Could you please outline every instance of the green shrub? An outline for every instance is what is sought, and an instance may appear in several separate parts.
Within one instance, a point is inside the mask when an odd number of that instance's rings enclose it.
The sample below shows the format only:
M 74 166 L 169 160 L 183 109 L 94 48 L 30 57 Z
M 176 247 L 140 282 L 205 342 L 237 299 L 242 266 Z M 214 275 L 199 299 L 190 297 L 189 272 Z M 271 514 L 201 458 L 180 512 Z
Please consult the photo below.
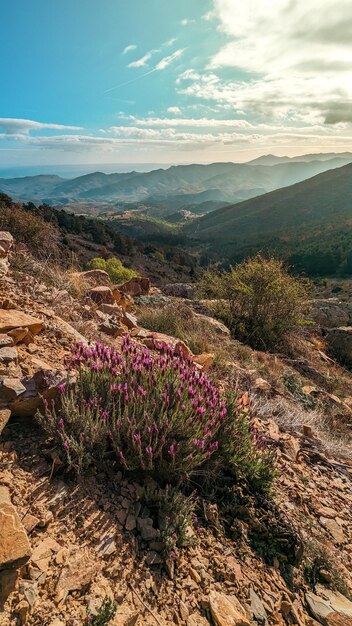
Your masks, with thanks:
M 309 290 L 307 282 L 289 275 L 282 262 L 273 258 L 265 259 L 259 255 L 241 263 L 229 271 L 218 274 L 208 271 L 204 274 L 199 287 L 201 296 L 216 299 L 216 313 L 231 329 L 235 337 L 257 349 L 265 350 L 277 347 L 291 331 L 302 323 Z
M 91 260 L 88 265 L 88 269 L 100 269 L 106 271 L 109 275 L 111 281 L 116 284 L 120 284 L 126 282 L 132 278 L 138 276 L 138 272 L 132 269 L 125 267 L 120 260 L 115 257 L 110 258 L 106 260 L 98 257 Z
M 96 615 L 89 614 L 85 621 L 85 624 L 91 626 L 107 626 L 113 618 L 116 612 L 116 605 L 111 599 L 106 597 L 103 602 Z
M 226 393 L 203 372 L 196 368 L 191 359 L 175 353 L 171 345 L 162 352 L 152 352 L 137 345 L 126 335 L 123 340 L 120 354 L 113 345 L 96 344 L 90 347 L 77 345 L 67 363 L 69 371 L 74 370 L 77 382 L 61 386 L 61 399 L 59 411 L 46 405 L 46 415 L 38 417 L 41 423 L 60 445 L 68 466 L 79 472 L 91 464 L 98 466 L 105 462 L 116 468 L 152 476 L 159 483 L 184 484 L 195 474 L 217 475 L 226 470 L 236 480 L 246 480 L 257 489 L 266 490 L 273 477 L 273 459 L 253 429 L 249 418 L 242 410 L 231 392 Z
M 302 386 L 302 383 L 298 375 L 292 371 L 286 370 L 282 376 L 282 381 L 286 388 L 292 395 L 296 401 L 303 405 L 306 410 L 313 410 L 317 408 L 318 402 L 316 398 L 308 393 L 305 393 Z
M 180 548 L 186 547 L 194 543 L 193 529 L 197 521 L 197 517 L 195 511 L 197 501 L 193 494 L 186 496 L 178 489 L 167 485 L 165 489 L 158 488 L 152 491 L 146 492 L 146 498 L 147 506 L 157 518 L 157 526 L 160 531 L 160 540 L 164 545 L 164 552 L 166 556 L 176 552 Z

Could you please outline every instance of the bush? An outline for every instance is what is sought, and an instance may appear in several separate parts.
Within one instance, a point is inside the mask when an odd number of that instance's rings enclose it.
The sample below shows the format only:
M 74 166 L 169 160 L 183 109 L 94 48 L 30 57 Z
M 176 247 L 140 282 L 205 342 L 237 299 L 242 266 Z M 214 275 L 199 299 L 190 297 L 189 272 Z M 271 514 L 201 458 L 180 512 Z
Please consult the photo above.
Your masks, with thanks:
M 95 616 L 89 612 L 87 617 L 85 621 L 85 625 L 94 626 L 106 626 L 110 623 L 114 616 L 116 612 L 116 606 L 114 602 L 110 598 L 106 597 L 103 602 Z
M 309 290 L 307 282 L 289 275 L 282 262 L 273 258 L 265 259 L 259 255 L 238 265 L 230 271 L 217 274 L 211 271 L 205 272 L 200 285 L 200 292 L 203 296 L 217 299 L 216 312 L 231 329 L 235 337 L 257 349 L 264 350 L 277 347 L 290 332 L 303 322 L 302 318 L 305 308 Z
M 130 336 L 125 335 L 120 354 L 113 345 L 108 347 L 98 343 L 92 347 L 76 346 L 67 364 L 69 372 L 77 376 L 76 382 L 62 386 L 59 412 L 47 405 L 45 416 L 39 417 L 41 423 L 48 432 L 56 438 L 64 453 L 68 466 L 80 472 L 90 464 L 101 465 L 103 461 L 113 463 L 114 467 L 150 475 L 160 483 L 180 484 L 196 473 L 215 473 L 224 468 L 231 472 L 235 478 L 244 477 L 260 488 L 265 482 L 263 464 L 269 470 L 268 454 L 260 447 L 247 417 L 238 406 L 232 394 L 226 394 L 205 374 L 196 368 L 191 359 L 175 353 L 171 345 L 162 353 L 154 353 L 131 342 Z
M 132 269 L 126 267 L 122 264 L 120 260 L 115 257 L 110 258 L 106 260 L 98 257 L 91 260 L 88 265 L 88 269 L 98 269 L 106 271 L 109 275 L 110 279 L 113 283 L 118 284 L 126 282 L 132 278 L 138 276 L 138 273 Z

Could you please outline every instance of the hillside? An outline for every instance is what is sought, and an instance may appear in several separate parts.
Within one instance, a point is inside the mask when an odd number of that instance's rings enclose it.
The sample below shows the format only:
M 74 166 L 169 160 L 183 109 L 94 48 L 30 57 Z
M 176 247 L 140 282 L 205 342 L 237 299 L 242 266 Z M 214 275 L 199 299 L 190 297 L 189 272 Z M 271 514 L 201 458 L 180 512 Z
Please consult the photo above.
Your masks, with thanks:
M 197 314 L 200 302 L 165 296 L 143 279 L 115 288 L 102 273 L 80 275 L 81 291 L 75 294 L 41 282 L 40 265 L 33 274 L 23 265 L 23 252 L 14 252 L 10 233 L 0 233 L 0 258 L 3 264 L 0 279 L 1 376 L 0 381 L 0 626 L 175 626 L 350 626 L 352 617 L 351 538 L 351 442 L 348 427 L 352 416 L 351 374 L 329 358 L 321 327 L 316 325 L 298 338 L 291 356 L 257 352 L 231 338 L 228 329 L 208 314 Z M 53 400 L 61 414 L 64 404 L 61 400 L 75 381 L 67 378 L 67 357 L 87 353 L 93 348 L 96 361 L 109 354 L 114 356 L 113 376 L 120 377 L 119 359 L 144 357 L 143 367 L 160 364 L 165 368 L 172 353 L 173 378 L 181 362 L 184 374 L 192 366 L 193 386 L 212 380 L 212 402 L 218 383 L 225 387 L 236 381 L 237 399 L 232 411 L 241 415 L 241 424 L 250 423 L 251 441 L 262 455 L 269 453 L 276 470 L 273 488 L 269 493 L 258 492 L 244 479 L 224 474 L 220 483 L 216 473 L 197 473 L 188 489 L 181 482 L 170 488 L 170 474 L 161 484 L 146 471 L 121 469 L 110 450 L 98 467 L 90 459 L 80 475 L 66 469 L 65 450 L 74 455 L 71 438 L 59 446 L 58 437 L 66 425 L 55 418 L 55 434 L 46 431 Z M 177 318 L 184 333 L 193 327 L 198 343 L 208 341 L 211 353 L 195 353 L 177 335 L 169 337 L 140 326 L 147 312 L 151 320 L 164 307 Z M 101 426 L 108 418 L 107 397 L 99 397 L 96 419 Z M 352 320 L 336 301 L 322 303 L 336 318 Z M 43 399 L 48 402 L 46 420 L 37 422 L 36 410 L 46 411 Z M 144 404 L 155 391 L 141 388 Z M 91 386 L 87 388 L 92 403 L 99 392 Z M 184 423 L 184 409 L 171 417 Z M 132 338 L 126 339 L 125 321 L 129 323 Z M 86 442 L 87 431 L 80 431 L 80 442 Z M 169 473 L 176 472 L 168 454 Z M 154 416 L 160 425 L 162 411 Z
M 238 202 L 306 179 L 320 173 L 349 163 L 352 159 L 350 154 L 340 155 L 312 155 L 291 159 L 267 156 L 248 163 L 215 163 L 208 165 L 185 165 L 173 166 L 167 169 L 159 169 L 144 173 L 138 172 L 106 174 L 98 172 L 66 180 L 53 176 L 39 176 L 11 179 L 0 178 L 0 190 L 18 200 L 23 201 L 44 202 L 68 206 L 77 203 L 91 203 L 97 213 L 97 205 L 107 203 L 111 205 L 118 203 L 144 202 L 150 204 L 163 202 L 170 214 L 176 209 L 183 208 L 210 200 L 221 204 Z M 170 208 L 166 206 L 170 200 Z M 101 210 L 107 210 L 104 205 Z
M 185 232 L 196 240 L 206 244 L 209 249 L 228 259 L 239 258 L 250 251 L 266 248 L 287 255 L 309 254 L 310 249 L 317 255 L 323 255 L 330 251 L 330 247 L 333 243 L 336 251 L 341 244 L 346 259 L 350 255 L 352 243 L 351 221 L 352 213 L 352 164 L 323 173 L 300 183 L 230 206 L 225 207 L 200 218 L 185 226 Z M 336 269 L 332 265 L 331 272 Z
M 62 210 L 58 210 L 45 204 L 38 207 L 31 203 L 25 204 L 15 203 L 8 196 L 0 193 L 0 228 L 11 230 L 19 241 L 26 244 L 31 252 L 40 258 L 54 260 L 65 267 L 73 263 L 84 268 L 87 262 L 96 257 L 119 256 L 127 266 L 134 265 L 142 274 L 147 266 L 150 274 L 157 283 L 173 280 L 188 280 L 196 265 L 196 259 L 190 254 L 170 247 L 165 237 L 165 245 L 147 245 L 120 231 L 116 223 L 113 229 L 108 223 L 95 219 L 91 219 Z

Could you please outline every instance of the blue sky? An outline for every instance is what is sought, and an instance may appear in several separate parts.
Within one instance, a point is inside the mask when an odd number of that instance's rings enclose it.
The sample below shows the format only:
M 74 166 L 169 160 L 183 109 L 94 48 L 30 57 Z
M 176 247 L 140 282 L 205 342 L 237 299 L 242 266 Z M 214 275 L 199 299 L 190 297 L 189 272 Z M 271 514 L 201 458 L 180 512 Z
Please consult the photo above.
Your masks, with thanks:
M 2 82 L 0 109 L 0 166 L 94 163 L 98 164 L 210 162 L 220 160 L 246 160 L 265 153 L 288 154 L 352 150 L 351 126 L 352 76 L 352 3 L 347 0 L 218 0 L 45 0 L 3 0 L 1 13 L 2 35 L 0 62 Z

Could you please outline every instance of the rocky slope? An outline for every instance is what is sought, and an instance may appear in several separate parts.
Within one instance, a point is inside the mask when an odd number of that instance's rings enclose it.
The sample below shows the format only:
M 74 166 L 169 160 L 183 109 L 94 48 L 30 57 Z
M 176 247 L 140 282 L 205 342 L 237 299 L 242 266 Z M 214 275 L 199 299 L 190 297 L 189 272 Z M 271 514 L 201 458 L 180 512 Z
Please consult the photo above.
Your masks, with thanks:
M 64 376 L 63 360 L 73 341 L 97 339 L 118 344 L 127 329 L 136 340 L 150 346 L 153 333 L 138 326 L 140 306 L 161 307 L 173 302 L 179 308 L 184 301 L 151 288 L 148 279 L 134 279 L 118 290 L 108 283 L 107 275 L 98 271 L 80 276 L 84 288 L 79 298 L 40 283 L 40 277 L 9 269 L 7 259 L 12 237 L 1 235 L 0 328 L 1 405 L 0 416 L 0 625 L 80 626 L 87 623 L 87 615 L 94 615 L 107 597 L 118 605 L 111 626 L 153 625 L 204 626 L 298 625 L 303 626 L 347 626 L 352 623 L 352 604 L 347 597 L 352 593 L 352 527 L 352 467 L 348 434 L 352 418 L 350 390 L 351 375 L 326 356 L 323 334 L 318 330 L 304 341 L 304 358 L 298 345 L 292 359 L 251 351 L 231 340 L 223 326 L 208 318 L 208 323 L 218 327 L 220 342 L 227 355 L 226 367 L 213 371 L 222 377 L 229 368 L 236 374 L 242 408 L 250 413 L 265 442 L 275 453 L 279 470 L 273 499 L 260 502 L 239 489 L 236 507 L 228 511 L 204 500 L 196 539 L 174 559 L 162 559 L 159 532 L 147 501 L 156 484 L 121 475 L 113 478 L 91 471 L 75 482 L 62 472 L 60 459 L 32 418 L 44 395 L 50 399 Z M 217 367 L 210 352 L 194 357 L 201 367 Z M 296 386 L 282 384 L 287 367 L 295 378 Z M 190 315 L 200 314 L 199 304 L 189 299 Z M 177 338 L 170 339 L 182 350 L 191 351 Z M 317 419 L 316 398 L 324 421 Z M 312 401 L 316 412 L 305 408 Z M 343 442 L 334 436 L 340 431 Z M 166 343 L 170 338 L 159 336 Z

